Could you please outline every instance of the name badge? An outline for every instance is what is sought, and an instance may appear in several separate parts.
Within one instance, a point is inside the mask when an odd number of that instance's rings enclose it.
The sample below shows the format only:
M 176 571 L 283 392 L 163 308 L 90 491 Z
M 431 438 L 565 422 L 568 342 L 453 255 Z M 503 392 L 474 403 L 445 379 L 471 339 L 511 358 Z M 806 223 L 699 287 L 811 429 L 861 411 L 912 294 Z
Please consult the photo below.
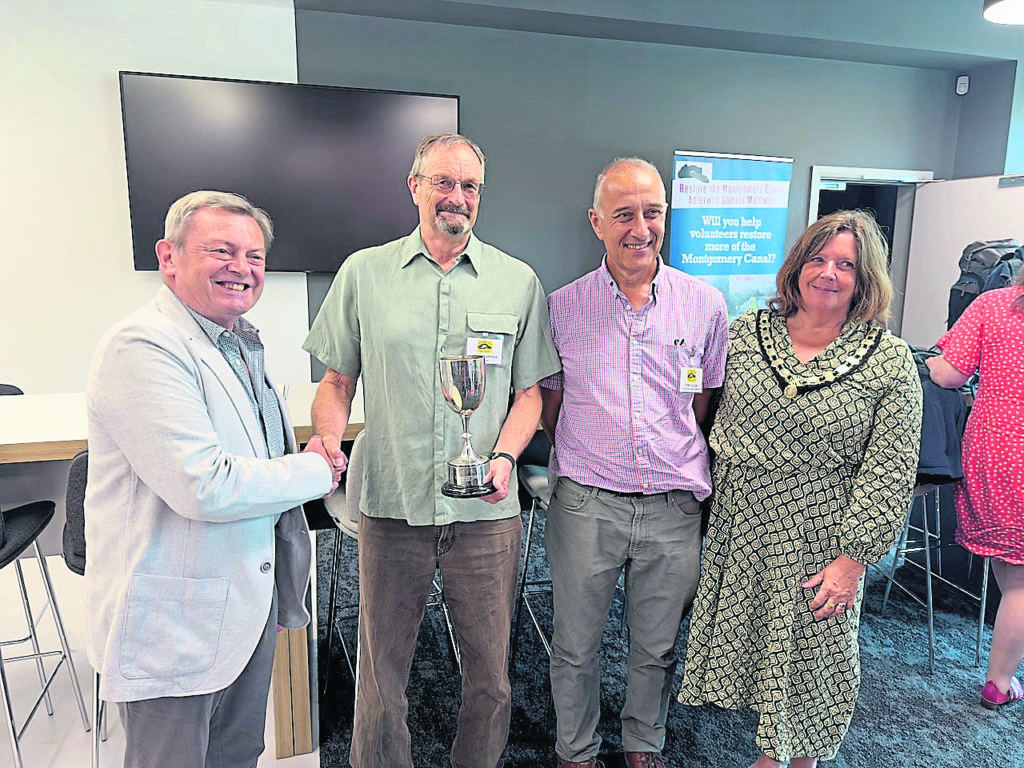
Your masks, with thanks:
M 679 392 L 692 393 L 701 393 L 703 390 L 702 384 L 703 376 L 703 368 L 688 366 L 682 368 L 679 387 Z
M 500 365 L 502 361 L 502 352 L 503 338 L 496 338 L 469 337 L 467 341 L 466 354 L 473 355 L 482 355 L 485 359 L 485 363 L 489 365 Z

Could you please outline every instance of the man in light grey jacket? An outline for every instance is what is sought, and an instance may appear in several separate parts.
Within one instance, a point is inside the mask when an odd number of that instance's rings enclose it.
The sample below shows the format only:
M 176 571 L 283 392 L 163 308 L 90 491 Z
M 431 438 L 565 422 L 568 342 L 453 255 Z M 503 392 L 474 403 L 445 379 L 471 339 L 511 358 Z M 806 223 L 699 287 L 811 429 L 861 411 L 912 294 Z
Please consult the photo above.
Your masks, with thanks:
M 202 191 L 185 196 L 171 206 L 156 250 L 165 285 L 152 303 L 116 324 L 101 341 L 87 385 L 89 469 L 86 499 L 87 585 L 90 626 L 88 649 L 91 664 L 101 675 L 101 698 L 118 703 L 127 738 L 125 768 L 250 768 L 261 753 L 277 625 L 299 629 L 311 619 L 304 603 L 312 566 L 310 541 L 300 504 L 335 490 L 339 476 L 317 436 L 298 454 L 285 407 L 267 378 L 259 332 L 242 317 L 260 297 L 273 227 L 267 214 L 236 194 Z

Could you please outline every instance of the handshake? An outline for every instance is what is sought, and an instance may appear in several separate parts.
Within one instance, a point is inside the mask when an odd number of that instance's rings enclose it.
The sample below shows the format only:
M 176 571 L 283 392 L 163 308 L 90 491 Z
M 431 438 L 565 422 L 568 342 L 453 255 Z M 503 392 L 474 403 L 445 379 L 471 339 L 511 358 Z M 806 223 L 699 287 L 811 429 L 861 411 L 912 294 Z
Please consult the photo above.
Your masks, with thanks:
M 330 435 L 324 436 L 315 433 L 310 439 L 302 452 L 310 452 L 319 454 L 327 463 L 331 470 L 332 478 L 332 484 L 330 490 L 323 498 L 328 498 L 337 490 L 341 476 L 347 465 L 347 458 L 341 449 L 339 439 Z

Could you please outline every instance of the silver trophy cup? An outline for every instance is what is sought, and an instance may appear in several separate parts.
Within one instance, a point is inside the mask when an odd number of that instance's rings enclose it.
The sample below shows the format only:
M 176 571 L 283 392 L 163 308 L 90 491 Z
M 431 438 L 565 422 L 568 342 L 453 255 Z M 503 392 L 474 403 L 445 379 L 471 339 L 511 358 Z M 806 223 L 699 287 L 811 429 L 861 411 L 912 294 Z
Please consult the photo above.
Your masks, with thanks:
M 479 355 L 457 355 L 442 357 L 439 362 L 440 382 L 443 395 L 450 408 L 461 417 L 463 428 L 463 448 L 461 453 L 447 462 L 449 480 L 441 486 L 441 494 L 454 498 L 473 498 L 487 495 L 496 491 L 493 483 L 483 481 L 489 470 L 490 459 L 476 453 L 471 443 L 471 435 L 468 428 L 469 417 L 480 405 L 484 396 L 486 379 L 484 357 Z

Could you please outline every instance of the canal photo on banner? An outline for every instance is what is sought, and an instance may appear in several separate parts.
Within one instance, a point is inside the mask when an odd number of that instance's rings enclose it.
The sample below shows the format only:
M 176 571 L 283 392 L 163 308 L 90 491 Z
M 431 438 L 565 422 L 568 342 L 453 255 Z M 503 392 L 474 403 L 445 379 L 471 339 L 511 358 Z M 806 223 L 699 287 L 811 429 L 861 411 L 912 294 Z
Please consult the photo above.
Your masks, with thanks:
M 671 199 L 670 264 L 717 287 L 726 297 L 730 321 L 748 309 L 764 307 L 767 300 L 775 295 L 775 276 L 784 258 L 788 201 L 793 159 L 784 158 L 676 151 L 674 156 Z

